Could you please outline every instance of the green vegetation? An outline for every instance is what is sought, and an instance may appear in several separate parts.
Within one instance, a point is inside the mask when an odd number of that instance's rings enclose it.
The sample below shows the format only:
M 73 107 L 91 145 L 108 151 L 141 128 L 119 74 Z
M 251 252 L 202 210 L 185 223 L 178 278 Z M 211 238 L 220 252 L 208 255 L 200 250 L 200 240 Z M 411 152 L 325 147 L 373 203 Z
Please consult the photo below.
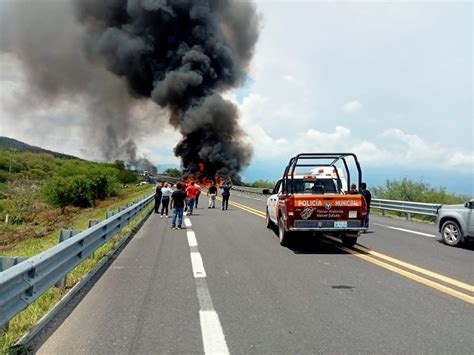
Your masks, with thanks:
M 447 204 L 457 204 L 462 203 L 470 199 L 470 197 L 466 195 L 458 195 L 447 192 L 445 188 L 434 188 L 426 183 L 413 181 L 407 178 L 400 180 L 387 180 L 385 186 L 379 187 L 374 187 L 372 192 L 375 198 L 405 201 Z
M 45 153 L 54 157 L 66 159 L 79 159 L 73 156 L 44 149 L 39 147 L 30 145 L 12 138 L 0 136 L 0 150 L 11 149 L 17 151 L 29 152 L 38 153 Z
M 179 178 L 182 176 L 182 172 L 178 169 L 174 168 L 168 168 L 170 169 L 166 169 L 162 174 L 162 175 Z
M 19 151 L 8 149 L 0 149 L 0 253 L 7 252 L 23 241 L 41 240 L 60 228 L 69 228 L 80 215 L 87 212 L 92 207 L 106 207 L 126 200 L 131 196 L 143 196 L 150 191 L 133 186 L 140 179 L 136 172 L 127 170 L 124 163 L 120 161 L 113 163 L 97 163 L 71 158 L 66 159 L 57 158 L 50 154 Z
M 149 186 L 134 186 L 139 180 L 137 173 L 126 169 L 124 162 L 118 161 L 112 164 L 104 163 L 95 163 L 73 158 L 41 152 L 37 153 L 7 149 L 0 149 L 0 255 L 30 257 L 50 248 L 58 243 L 59 230 L 63 228 L 81 230 L 87 229 L 89 219 L 104 219 L 106 211 L 116 210 L 130 202 L 138 200 L 154 192 Z M 139 219 L 135 219 L 131 225 L 95 252 L 93 257 L 86 260 L 69 274 L 65 288 L 51 288 L 30 306 L 11 320 L 8 332 L 0 337 L 0 353 L 7 352 L 10 347 L 45 314 L 52 308 L 63 295 L 91 270 L 108 253 L 112 250 Z
M 50 311 L 55 304 L 76 284 L 90 272 L 102 259 L 113 251 L 123 239 L 126 236 L 131 232 L 138 222 L 148 214 L 152 208 L 152 203 L 125 228 L 108 242 L 96 250 L 91 258 L 86 259 L 67 275 L 65 287 L 63 288 L 53 287 L 46 292 L 34 302 L 24 310 L 10 320 L 8 331 L 0 335 L 0 353 L 9 353 L 13 345 L 43 317 L 46 313 Z
M 270 180 L 257 180 L 252 183 L 246 185 L 246 186 L 256 188 L 272 188 L 275 186 L 275 182 L 274 182 Z

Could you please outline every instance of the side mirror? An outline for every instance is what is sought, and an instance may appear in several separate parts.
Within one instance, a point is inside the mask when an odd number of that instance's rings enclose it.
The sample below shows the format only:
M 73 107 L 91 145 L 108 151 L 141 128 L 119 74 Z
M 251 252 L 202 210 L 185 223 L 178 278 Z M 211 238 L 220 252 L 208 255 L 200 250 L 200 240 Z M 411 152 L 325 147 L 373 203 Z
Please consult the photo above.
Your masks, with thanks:
M 471 201 L 467 201 L 469 202 L 466 202 L 464 206 L 467 208 L 468 208 L 472 209 L 473 207 L 473 202 Z
M 268 189 L 263 189 L 262 192 L 263 195 L 270 195 L 270 190 Z

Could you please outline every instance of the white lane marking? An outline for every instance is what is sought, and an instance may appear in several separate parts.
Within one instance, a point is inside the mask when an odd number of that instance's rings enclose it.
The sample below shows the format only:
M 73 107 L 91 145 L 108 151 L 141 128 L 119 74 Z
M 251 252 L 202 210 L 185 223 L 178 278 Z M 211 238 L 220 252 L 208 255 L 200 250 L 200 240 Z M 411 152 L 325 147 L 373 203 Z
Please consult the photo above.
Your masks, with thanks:
M 184 222 L 186 227 L 188 227 L 188 228 L 192 226 L 191 220 L 190 219 L 186 217 L 185 219 L 184 217 Z
M 224 334 L 219 319 L 218 314 L 214 310 L 210 310 L 206 311 L 201 310 L 199 313 L 204 347 L 204 352 L 207 354 L 229 354 L 229 350 L 226 343 Z
M 375 225 L 385 227 L 391 229 L 405 232 L 415 234 L 429 237 L 433 238 L 437 238 L 437 236 L 435 235 L 424 233 L 406 229 L 394 227 L 376 223 L 372 223 Z
M 195 278 L 201 278 L 206 277 L 206 273 L 204 268 L 203 263 L 201 256 L 199 252 L 192 252 L 191 254 L 190 252 L 192 265 L 193 273 Z
M 251 199 L 261 201 L 266 201 L 266 199 L 262 199 L 249 196 L 243 195 L 236 193 L 235 194 L 236 196 L 243 197 L 249 199 Z
M 198 245 L 197 242 L 194 231 L 190 230 L 191 231 L 187 231 L 187 235 L 188 243 L 190 247 L 196 246 Z
M 199 311 L 201 331 L 204 349 L 204 354 L 229 354 L 229 352 L 222 327 L 218 315 L 213 306 L 212 299 L 206 281 L 206 273 L 204 267 L 202 258 L 197 248 L 197 241 L 194 231 L 190 230 L 187 231 L 188 243 L 191 250 L 190 254 L 193 272 L 195 280 L 197 295 L 200 307 Z

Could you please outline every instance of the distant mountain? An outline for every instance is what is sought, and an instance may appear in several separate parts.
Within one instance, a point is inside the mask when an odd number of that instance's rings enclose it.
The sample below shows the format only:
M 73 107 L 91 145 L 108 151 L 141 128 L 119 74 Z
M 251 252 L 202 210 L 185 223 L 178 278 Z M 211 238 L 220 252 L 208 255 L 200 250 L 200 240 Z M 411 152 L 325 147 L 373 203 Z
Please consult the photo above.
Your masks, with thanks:
M 76 157 L 69 155 L 48 150 L 38 147 L 30 145 L 12 138 L 0 136 L 0 149 L 13 149 L 19 151 L 50 154 L 57 158 L 66 159 L 81 159 Z

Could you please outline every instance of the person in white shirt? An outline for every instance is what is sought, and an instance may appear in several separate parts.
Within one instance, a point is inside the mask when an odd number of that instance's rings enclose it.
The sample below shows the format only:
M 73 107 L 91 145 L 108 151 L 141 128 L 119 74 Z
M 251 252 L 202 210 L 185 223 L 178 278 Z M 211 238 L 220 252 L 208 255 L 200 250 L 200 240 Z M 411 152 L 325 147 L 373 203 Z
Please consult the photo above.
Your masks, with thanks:
M 161 218 L 163 218 L 164 214 L 168 219 L 168 210 L 171 194 L 172 196 L 173 191 L 168 183 L 167 182 L 161 190 L 162 194 L 162 201 Z

